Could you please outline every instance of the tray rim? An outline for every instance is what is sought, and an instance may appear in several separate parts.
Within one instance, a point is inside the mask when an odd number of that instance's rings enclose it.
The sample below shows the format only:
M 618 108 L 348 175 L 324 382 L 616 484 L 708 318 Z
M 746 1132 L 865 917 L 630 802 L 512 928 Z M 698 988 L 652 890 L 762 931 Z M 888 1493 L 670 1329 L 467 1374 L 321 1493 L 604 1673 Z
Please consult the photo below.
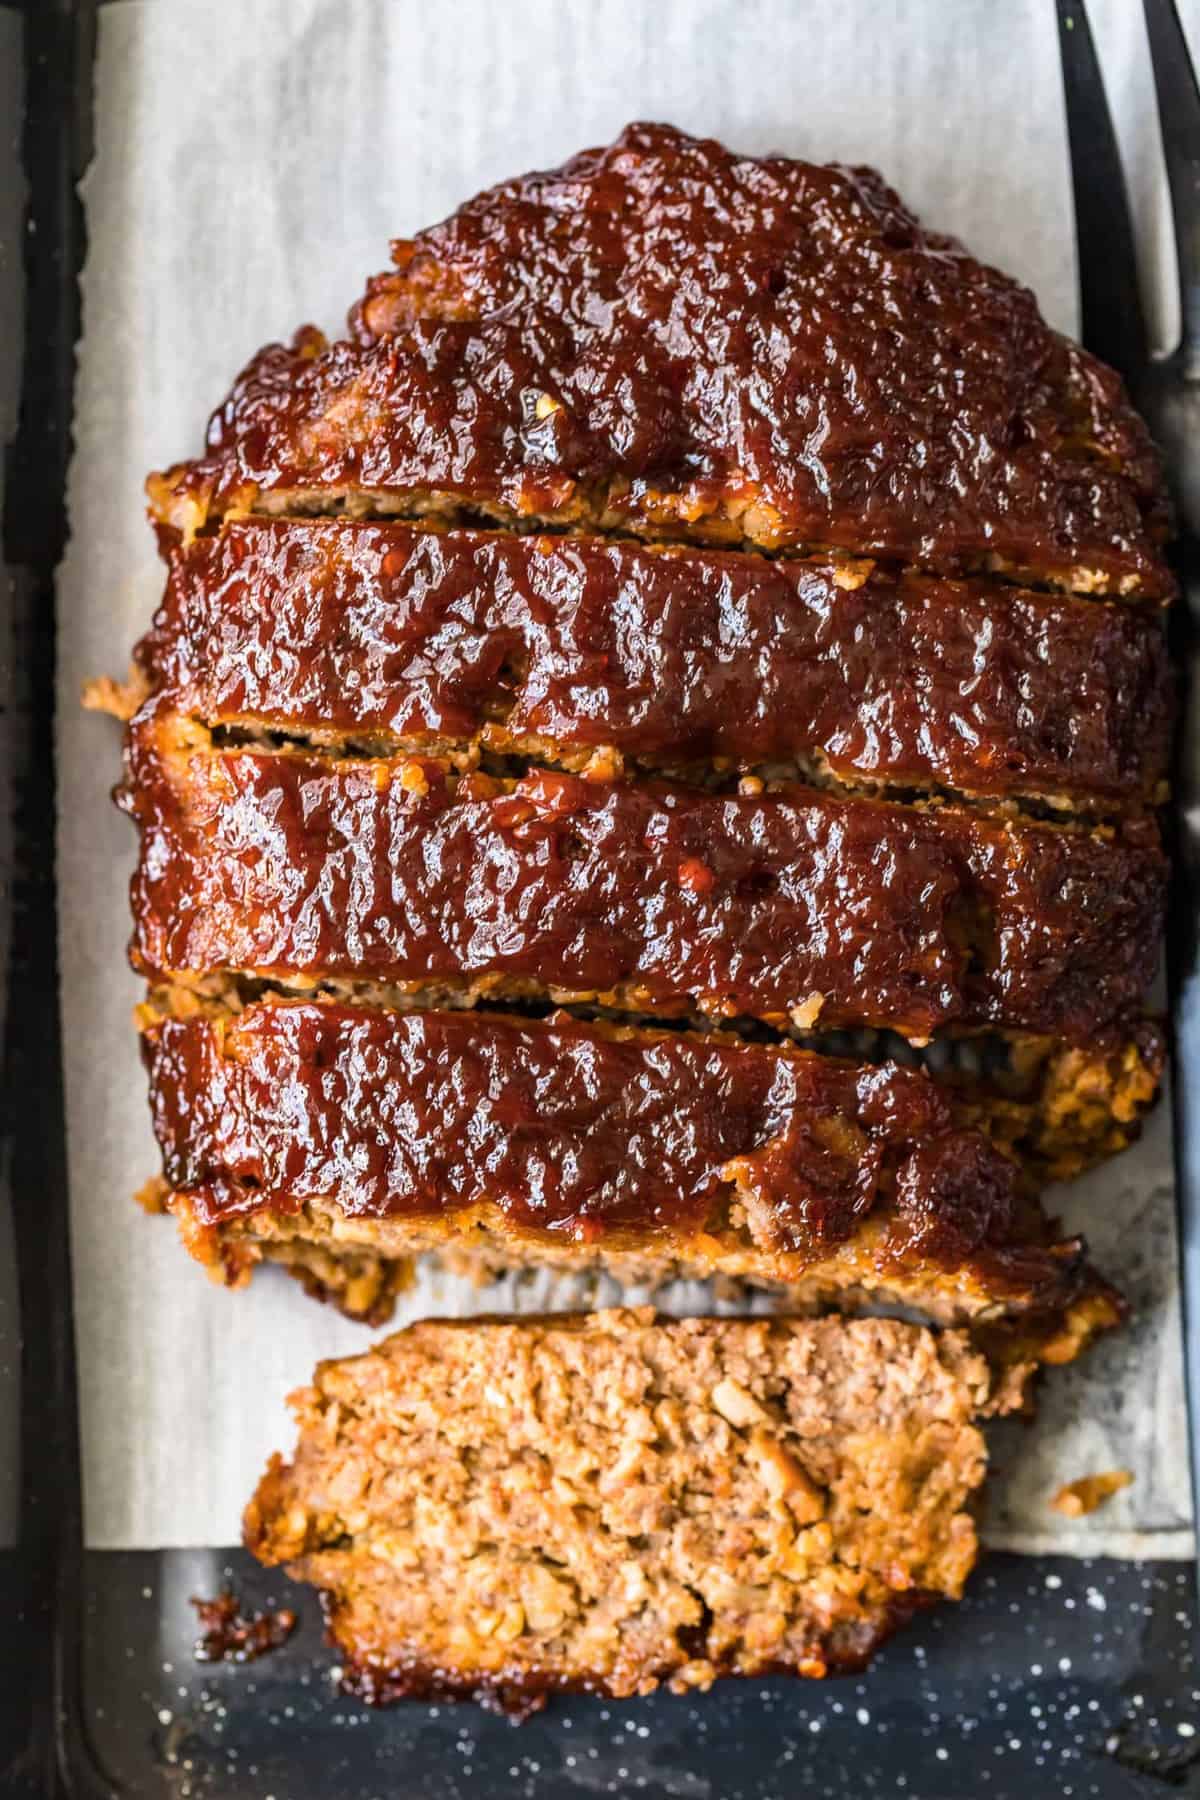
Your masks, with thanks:
M 35 897 L 52 902 L 40 920 L 29 919 L 30 893 L 17 893 L 12 963 L 5 974 L 10 999 L 20 1004 L 36 970 L 50 993 L 36 1066 L 47 1079 L 47 1100 L 13 1132 L 13 1179 L 41 1172 L 40 1196 L 62 1230 L 45 1234 L 35 1254 L 26 1232 L 18 1243 L 23 1331 L 21 1544 L 35 1546 L 30 1566 L 32 1615 L 48 1621 L 45 1704 L 34 1726 L 45 1768 L 55 1767 L 55 1791 L 97 1798 L 122 1791 L 100 1767 L 88 1737 L 82 1685 L 82 1614 L 85 1580 L 64 1151 L 55 940 L 53 839 L 48 833 L 27 873 Z M 14 458 L 19 500 L 27 490 L 20 466 L 38 462 L 44 501 L 15 531 L 13 563 L 23 580 L 37 652 L 25 673 L 33 691 L 33 742 L 25 746 L 27 767 L 38 770 L 36 803 L 48 793 L 53 817 L 54 572 L 66 537 L 65 482 L 70 450 L 70 406 L 79 318 L 79 273 L 86 247 L 86 225 L 76 188 L 92 150 L 91 81 L 99 0 L 17 0 L 25 15 L 27 102 L 22 141 L 29 202 L 38 230 L 26 236 L 27 329 L 23 360 L 26 395 Z M 1173 1073 L 1172 1094 L 1186 1385 L 1194 1499 L 1200 1492 L 1200 1076 L 1188 1087 L 1183 1070 L 1200 1068 L 1200 980 L 1195 939 L 1200 883 L 1184 852 L 1179 803 L 1168 814 L 1168 841 L 1174 856 L 1167 957 Z M 55 384 L 60 410 L 34 425 L 28 417 L 28 394 L 42 380 Z M 1171 619 L 1177 669 L 1187 670 L 1194 625 L 1181 603 Z M 1200 597 L 1200 546 L 1186 541 L 1179 549 L 1185 592 Z M 10 1017 L 6 1066 L 27 1066 L 29 1035 L 15 1038 Z M 58 1142 L 32 1142 L 46 1109 L 59 1111 Z

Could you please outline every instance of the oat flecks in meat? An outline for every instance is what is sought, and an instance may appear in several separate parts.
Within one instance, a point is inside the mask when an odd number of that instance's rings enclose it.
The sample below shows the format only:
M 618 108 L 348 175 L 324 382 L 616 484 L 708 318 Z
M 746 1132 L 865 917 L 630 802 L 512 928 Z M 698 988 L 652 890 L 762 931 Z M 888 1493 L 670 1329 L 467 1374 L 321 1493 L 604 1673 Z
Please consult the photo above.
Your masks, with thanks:
M 717 1676 L 789 1672 L 813 1677 L 861 1667 L 884 1637 L 936 1597 L 958 1598 L 978 1551 L 972 1506 L 987 1465 L 984 1441 L 973 1421 L 992 1391 L 988 1367 L 963 1338 L 886 1320 L 659 1321 L 647 1309 L 548 1320 L 427 1323 L 411 1327 L 365 1355 L 319 1366 L 314 1385 L 294 1397 L 301 1435 L 292 1463 L 274 1458 L 245 1514 L 245 1542 L 260 1559 L 320 1588 L 348 1687 L 372 1702 L 414 1695 L 480 1698 L 521 1714 L 558 1689 L 580 1688 L 625 1698 L 667 1684 L 678 1691 L 706 1688 Z

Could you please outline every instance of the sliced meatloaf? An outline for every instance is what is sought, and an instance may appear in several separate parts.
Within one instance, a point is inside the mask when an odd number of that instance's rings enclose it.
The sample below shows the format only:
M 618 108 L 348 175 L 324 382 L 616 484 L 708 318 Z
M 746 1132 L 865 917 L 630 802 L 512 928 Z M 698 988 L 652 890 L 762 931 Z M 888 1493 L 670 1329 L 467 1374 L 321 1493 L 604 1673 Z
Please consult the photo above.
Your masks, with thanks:
M 750 1016 L 775 1024 L 889 1026 L 919 1041 L 943 1026 L 995 1026 L 1084 1037 L 1137 1008 L 1159 962 L 1166 864 L 1152 820 L 1131 820 L 1118 833 L 987 817 L 963 807 L 910 808 L 783 784 L 764 792 L 718 794 L 666 783 L 607 782 L 540 768 L 519 779 L 457 773 L 448 762 L 422 757 L 335 761 L 311 752 L 218 747 L 204 728 L 154 703 L 132 724 L 125 803 L 142 828 L 141 855 L 133 886 L 135 965 L 158 977 L 229 969 L 268 978 L 350 976 L 401 984 L 444 983 L 492 996 L 548 995 L 644 1012 Z
M 576 769 L 605 758 L 712 781 L 723 771 L 762 768 L 848 784 L 950 790 L 1106 809 L 1150 803 L 1161 794 L 1170 746 L 1171 684 L 1161 616 L 1129 606 L 1046 595 L 986 580 L 948 581 L 847 558 L 773 559 L 594 538 L 420 529 L 398 522 L 246 519 L 172 552 L 164 602 L 137 655 L 148 686 L 206 725 L 288 732 L 326 745 L 531 756 Z
M 273 1259 L 357 1316 L 383 1317 L 415 1258 L 428 1251 L 486 1274 L 527 1260 L 641 1280 L 719 1274 L 786 1289 L 797 1306 L 886 1299 L 1005 1336 L 1010 1366 L 1069 1357 L 1123 1309 L 1040 1208 L 1036 1187 L 1123 1147 L 1158 1087 L 1163 1039 L 1143 1011 L 1160 960 L 1167 867 L 1153 810 L 1164 797 L 1173 706 L 1162 607 L 1175 588 L 1162 551 L 1169 520 L 1158 456 L 1114 373 L 1045 325 L 1029 292 L 918 221 L 872 171 L 737 154 L 664 125 L 633 125 L 613 144 L 493 188 L 394 250 L 333 344 L 310 326 L 255 356 L 211 418 L 205 452 L 147 482 L 168 585 L 127 687 L 99 683 L 92 698 L 129 721 L 122 803 L 140 828 L 131 959 L 153 986 L 141 1020 L 166 1178 L 147 1197 L 175 1214 L 195 1255 L 231 1284 Z
M 963 1338 L 886 1320 L 657 1320 L 646 1310 L 578 1317 L 417 1324 L 360 1357 L 318 1365 L 313 1385 L 292 1396 L 300 1437 L 290 1464 L 275 1455 L 244 1515 L 245 1543 L 258 1558 L 320 1588 L 346 1688 L 369 1701 L 467 1696 L 526 1714 L 559 1689 L 632 1696 L 666 1683 L 677 1691 L 707 1688 L 717 1676 L 787 1673 L 813 1677 L 861 1668 L 891 1631 L 938 1598 L 958 1599 L 978 1552 L 973 1510 L 987 1464 L 976 1415 L 1012 1402 Z
M 1092 1142 L 1077 1097 L 1097 1075 L 1073 1054 L 1040 1070 L 1038 1087 L 1022 1101 L 939 1084 L 919 1069 L 863 1064 L 711 1034 L 640 1031 L 562 1016 L 545 1020 L 304 1002 L 251 1004 L 235 1015 L 182 996 L 184 1017 L 145 1009 L 143 1040 L 169 1198 L 190 1250 L 222 1280 L 239 1285 L 262 1259 L 277 1261 L 349 1312 L 384 1318 L 414 1256 L 431 1251 L 485 1275 L 530 1261 L 572 1270 L 596 1268 L 636 1281 L 716 1274 L 787 1286 L 796 1302 L 898 1300 L 943 1321 L 1037 1315 L 1066 1356 L 1121 1314 L 1119 1304 L 1087 1267 L 1079 1240 L 1059 1240 L 1033 1196 L 1036 1175 L 1069 1172 L 1109 1143 Z M 1152 1093 L 1154 1069 L 1129 1067 L 1113 1048 L 1102 1120 L 1136 1109 L 1138 1079 Z

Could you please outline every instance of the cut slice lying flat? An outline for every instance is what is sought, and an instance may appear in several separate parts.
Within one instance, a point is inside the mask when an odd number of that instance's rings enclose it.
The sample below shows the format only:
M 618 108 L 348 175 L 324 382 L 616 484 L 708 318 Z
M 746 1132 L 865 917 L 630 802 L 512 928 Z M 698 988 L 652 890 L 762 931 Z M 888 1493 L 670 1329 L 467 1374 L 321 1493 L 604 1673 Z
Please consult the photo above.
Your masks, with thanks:
M 770 764 L 842 781 L 1039 798 L 1052 804 L 1112 807 L 1153 801 L 1166 777 L 1172 692 L 1161 616 L 1132 607 L 1039 594 L 985 580 L 945 581 L 845 559 L 775 560 L 702 549 L 662 549 L 627 541 L 419 529 L 396 522 L 241 519 L 172 553 L 165 599 L 137 657 L 150 685 L 177 710 L 210 725 L 289 731 L 316 742 L 396 750 L 461 748 L 536 756 L 578 769 L 598 752 L 687 773 Z
M 873 172 L 742 157 L 664 126 L 633 126 L 612 146 L 577 156 L 561 170 L 511 181 L 476 198 L 443 224 L 394 247 L 395 270 L 374 280 L 352 316 L 352 340 L 329 345 L 311 329 L 255 358 L 211 421 L 206 455 L 149 480 L 153 517 L 187 537 L 228 512 L 356 509 L 483 516 L 508 523 L 578 526 L 777 549 L 835 548 L 952 573 L 987 567 L 1082 591 L 1167 596 L 1174 587 L 1159 550 L 1167 515 L 1158 458 L 1116 375 L 1045 325 L 1029 292 L 920 224 Z
M 862 1668 L 887 1635 L 936 1598 L 958 1598 L 978 1552 L 972 1508 L 986 1471 L 986 1447 L 974 1417 L 1012 1402 L 963 1338 L 886 1320 L 657 1320 L 645 1310 L 560 1318 L 417 1324 L 364 1355 L 318 1366 L 313 1386 L 292 1397 L 301 1435 L 292 1463 L 274 1457 L 244 1515 L 245 1542 L 257 1557 L 321 1588 L 346 1687 L 372 1703 L 412 1696 L 479 1699 L 523 1715 L 555 1691 L 581 1689 L 625 1698 L 667 1683 L 677 1691 L 707 1688 L 717 1676 L 789 1673 L 813 1677 Z
M 485 995 L 595 1001 L 639 1012 L 756 1016 L 773 1024 L 889 1026 L 919 1041 L 944 1026 L 995 1026 L 1084 1037 L 1137 1007 L 1157 968 L 1166 864 L 1151 820 L 1128 821 L 1120 835 L 991 818 L 966 808 L 915 809 L 788 786 L 762 794 L 723 795 L 660 783 L 607 782 L 539 769 L 517 781 L 465 775 L 434 759 L 333 760 L 311 753 L 216 748 L 203 728 L 154 703 L 132 724 L 125 805 L 141 826 L 141 854 L 133 888 L 135 966 L 160 978 L 226 969 L 269 978 L 340 976 L 415 985 L 443 982 Z
M 1043 1319 L 1036 1358 L 1062 1360 L 1120 1315 L 1120 1304 L 1087 1267 L 1079 1240 L 1057 1240 L 1031 1192 L 1036 1175 L 1067 1173 L 1112 1147 L 1114 1113 L 1131 1116 L 1156 1083 L 1155 1046 L 1110 1048 L 1106 1059 L 1051 1054 L 1026 1100 L 940 1085 L 919 1070 L 860 1064 L 711 1034 L 640 1031 L 561 1016 L 547 1020 L 306 1002 L 252 1004 L 234 1015 L 176 995 L 190 1017 L 145 1010 L 143 1038 L 169 1200 L 191 1251 L 224 1281 L 241 1283 L 261 1258 L 280 1261 L 316 1291 L 355 1313 L 385 1318 L 411 1258 L 428 1250 L 486 1274 L 532 1261 L 574 1272 L 600 1267 L 631 1281 L 720 1274 L 786 1285 L 796 1302 L 894 1299 L 942 1320 Z

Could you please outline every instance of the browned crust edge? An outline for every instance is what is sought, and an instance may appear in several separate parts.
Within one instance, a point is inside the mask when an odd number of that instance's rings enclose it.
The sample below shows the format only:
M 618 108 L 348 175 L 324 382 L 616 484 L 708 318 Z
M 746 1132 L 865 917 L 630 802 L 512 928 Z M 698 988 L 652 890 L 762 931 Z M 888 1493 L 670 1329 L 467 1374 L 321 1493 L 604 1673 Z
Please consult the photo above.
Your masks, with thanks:
M 600 1679 L 566 1677 L 551 1669 L 501 1671 L 472 1676 L 419 1659 L 387 1664 L 357 1653 L 339 1636 L 338 1603 L 325 1589 L 318 1594 L 326 1621 L 326 1642 L 341 1656 L 340 1691 L 374 1708 L 409 1700 L 452 1703 L 470 1701 L 520 1724 L 544 1708 L 549 1698 L 575 1694 L 621 1699 L 629 1696 Z M 713 1679 L 784 1677 L 823 1679 L 862 1673 L 880 1647 L 919 1614 L 939 1603 L 945 1596 L 916 1588 L 890 1598 L 869 1627 L 861 1623 L 849 1629 L 835 1629 L 813 1643 L 805 1661 L 764 1660 L 750 1668 L 735 1666 L 732 1658 L 724 1657 L 713 1662 Z M 664 1663 L 647 1672 L 638 1694 L 649 1694 L 664 1684 L 676 1695 L 694 1691 L 689 1684 L 672 1679 L 680 1665 Z

